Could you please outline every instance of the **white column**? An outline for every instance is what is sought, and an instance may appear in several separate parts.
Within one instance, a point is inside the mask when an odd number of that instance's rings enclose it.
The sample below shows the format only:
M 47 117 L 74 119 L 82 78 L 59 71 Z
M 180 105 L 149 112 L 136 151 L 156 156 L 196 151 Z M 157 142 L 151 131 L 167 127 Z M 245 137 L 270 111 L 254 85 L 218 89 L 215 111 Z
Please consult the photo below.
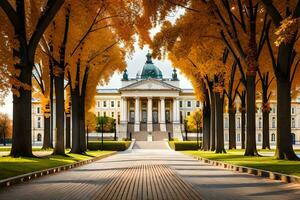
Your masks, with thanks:
M 128 114 L 127 109 L 127 99 L 124 97 L 122 97 L 121 100 L 121 122 L 126 123 L 127 123 L 127 118 Z
M 150 97 L 148 98 L 147 109 L 147 130 L 148 132 L 152 132 L 153 130 L 152 115 L 152 97 Z
M 163 96 L 160 100 L 160 131 L 166 131 L 166 127 L 165 112 L 165 99 Z
M 136 132 L 140 131 L 140 104 L 139 97 L 136 97 L 135 100 L 135 118 L 134 131 Z
M 173 103 L 173 132 L 174 138 L 176 138 L 180 140 L 182 140 L 182 136 L 180 127 L 179 112 L 179 100 L 178 98 L 174 98 Z
M 179 102 L 177 98 L 174 98 L 173 101 L 173 123 L 179 123 Z

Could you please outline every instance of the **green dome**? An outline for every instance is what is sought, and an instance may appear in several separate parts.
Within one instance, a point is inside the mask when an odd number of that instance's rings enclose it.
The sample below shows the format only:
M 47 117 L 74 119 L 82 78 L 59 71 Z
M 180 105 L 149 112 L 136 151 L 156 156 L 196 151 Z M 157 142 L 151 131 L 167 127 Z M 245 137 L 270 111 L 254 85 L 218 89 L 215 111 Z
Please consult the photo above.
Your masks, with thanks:
M 144 66 L 140 75 L 140 78 L 143 79 L 153 78 L 157 79 L 161 79 L 163 78 L 161 70 L 153 64 L 152 60 L 151 55 L 149 52 L 146 56 L 147 58 L 147 60 Z

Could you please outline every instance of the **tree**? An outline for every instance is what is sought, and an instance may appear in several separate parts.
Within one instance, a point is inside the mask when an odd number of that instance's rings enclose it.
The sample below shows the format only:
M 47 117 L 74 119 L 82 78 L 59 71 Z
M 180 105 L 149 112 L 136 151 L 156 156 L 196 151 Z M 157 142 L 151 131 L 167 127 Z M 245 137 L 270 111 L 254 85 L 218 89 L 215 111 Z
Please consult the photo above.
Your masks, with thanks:
M 14 5 L 6 0 L 0 0 L 1 23 L 9 23 L 9 25 L 5 25 L 4 27 L 9 29 L 1 29 L 1 32 L 4 31 L 7 37 L 3 38 L 7 42 L 11 43 L 10 53 L 6 55 L 6 61 L 14 60 L 14 65 L 9 66 L 10 72 L 11 73 L 10 82 L 12 86 L 13 98 L 13 132 L 11 156 L 15 157 L 22 156 L 32 156 L 31 137 L 31 102 L 32 70 L 34 63 L 35 50 L 44 32 L 64 2 L 63 0 L 57 0 L 39 1 L 37 6 L 36 1 L 30 1 L 26 2 L 21 0 L 16 0 Z M 29 15 L 29 20 L 27 20 Z
M 277 54 L 272 47 L 272 37 L 269 36 L 270 32 L 267 32 L 266 39 L 272 63 L 273 71 L 276 77 L 277 91 L 277 135 L 276 152 L 275 154 L 278 159 L 299 160 L 292 147 L 291 134 L 291 87 L 298 64 L 298 60 L 295 48 L 296 48 L 296 43 L 298 38 L 297 21 L 300 16 L 300 1 L 292 1 L 288 3 L 282 2 L 280 1 L 276 2 L 268 0 L 261 0 L 269 16 L 271 17 L 273 25 L 277 28 L 278 39 L 275 41 L 278 47 Z
M 7 114 L 4 114 L 0 113 L 0 136 L 4 146 L 6 146 L 6 140 L 9 138 L 11 138 L 12 131 L 12 127 L 11 127 L 12 125 L 11 120 Z

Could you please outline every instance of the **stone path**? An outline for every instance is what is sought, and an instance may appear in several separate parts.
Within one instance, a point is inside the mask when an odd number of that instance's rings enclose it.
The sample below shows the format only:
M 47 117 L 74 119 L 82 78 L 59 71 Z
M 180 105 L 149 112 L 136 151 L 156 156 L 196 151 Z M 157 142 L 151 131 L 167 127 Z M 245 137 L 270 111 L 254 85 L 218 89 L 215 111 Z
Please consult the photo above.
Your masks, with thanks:
M 183 154 L 165 149 L 134 149 L 130 151 L 123 152 L 85 166 L 57 174 L 44 177 L 22 184 L 10 187 L 0 191 L 0 200 L 19 199 L 37 200 L 40 199 L 88 199 L 129 199 L 133 200 L 150 199 L 176 199 L 180 200 L 189 199 L 220 199 L 224 200 L 231 199 L 251 199 L 255 200 L 266 199 L 279 200 L 299 199 L 300 191 L 299 185 L 291 184 L 285 184 L 278 181 L 273 181 L 249 175 L 241 174 L 223 169 L 203 163 Z

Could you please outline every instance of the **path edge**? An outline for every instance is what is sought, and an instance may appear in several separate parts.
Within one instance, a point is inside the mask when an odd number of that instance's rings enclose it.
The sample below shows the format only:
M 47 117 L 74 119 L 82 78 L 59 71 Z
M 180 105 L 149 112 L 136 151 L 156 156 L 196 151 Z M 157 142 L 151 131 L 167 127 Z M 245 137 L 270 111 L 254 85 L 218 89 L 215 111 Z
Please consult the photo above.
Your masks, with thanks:
M 190 156 L 197 160 L 198 160 L 211 165 L 220 167 L 227 170 L 234 171 L 240 173 L 249 174 L 273 180 L 277 180 L 281 181 L 285 183 L 293 183 L 300 184 L 300 177 L 291 175 L 284 174 L 276 172 L 269 171 L 260 169 L 242 166 L 236 165 L 218 161 L 212 160 L 205 158 L 197 156 L 193 156 L 188 154 L 184 154 Z
M 41 170 L 28 173 L 12 177 L 1 180 L 0 181 L 0 189 L 11 186 L 16 184 L 25 182 L 30 180 L 49 175 L 64 171 L 66 171 L 75 168 L 97 161 L 110 156 L 117 154 L 119 152 L 115 151 L 117 152 L 113 152 L 103 155 L 102 155 L 85 160 L 75 162 L 71 164 L 64 165 L 46 169 Z

